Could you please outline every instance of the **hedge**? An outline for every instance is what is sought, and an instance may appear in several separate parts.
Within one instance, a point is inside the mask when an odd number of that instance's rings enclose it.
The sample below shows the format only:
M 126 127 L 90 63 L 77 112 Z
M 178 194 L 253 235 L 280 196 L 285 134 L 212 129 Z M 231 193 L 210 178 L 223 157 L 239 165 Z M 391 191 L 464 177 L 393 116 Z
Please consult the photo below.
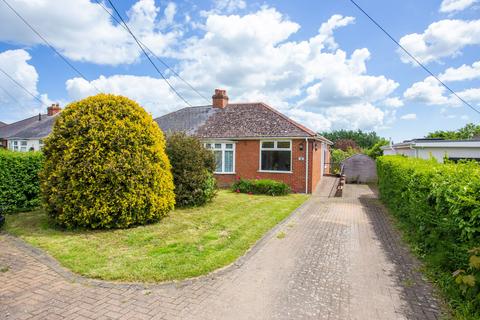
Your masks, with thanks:
M 397 218 L 407 238 L 413 245 L 414 249 L 426 264 L 427 270 L 443 290 L 457 313 L 466 319 L 478 319 L 480 315 L 480 296 L 471 295 L 459 286 L 452 275 L 457 270 L 467 270 L 472 267 L 468 265 L 470 249 L 480 246 L 480 165 L 476 163 L 442 164 L 438 163 L 434 160 L 426 160 L 396 156 L 382 156 L 377 159 L 377 168 L 379 180 L 379 190 L 381 199 L 390 210 Z
M 273 196 L 277 196 L 289 194 L 291 191 L 290 187 L 286 184 L 282 182 L 277 181 L 268 179 L 258 179 L 252 180 L 238 179 L 232 186 L 232 191 L 241 193 L 256 194 L 264 194 Z
M 9 212 L 30 210 L 40 205 L 39 195 L 40 191 L 38 173 L 42 167 L 43 157 L 40 152 L 14 152 L 6 150 L 0 150 L 0 208 L 4 211 Z
M 46 140 L 44 148 L 45 162 L 43 170 L 40 174 L 42 196 L 47 213 L 53 218 L 58 225 L 68 228 L 82 227 L 94 229 L 105 228 L 124 228 L 158 221 L 173 209 L 175 203 L 170 162 L 165 152 L 165 140 L 162 132 L 151 116 L 137 103 L 125 97 L 106 94 L 100 94 L 69 104 L 57 117 L 52 132 Z

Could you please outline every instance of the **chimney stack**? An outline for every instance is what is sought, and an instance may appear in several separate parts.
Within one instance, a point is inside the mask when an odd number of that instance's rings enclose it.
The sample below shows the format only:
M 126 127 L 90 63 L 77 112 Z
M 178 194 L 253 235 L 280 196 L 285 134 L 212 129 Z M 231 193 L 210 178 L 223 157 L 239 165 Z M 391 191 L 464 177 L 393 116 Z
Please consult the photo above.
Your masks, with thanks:
M 54 104 L 51 105 L 51 106 L 47 108 L 47 114 L 48 116 L 52 116 L 60 112 L 61 110 L 61 109 L 58 103 Z
M 228 105 L 228 101 L 229 99 L 226 93 L 226 90 L 220 89 L 215 89 L 215 93 L 212 97 L 212 104 L 214 108 L 219 108 L 223 109 L 224 108 Z

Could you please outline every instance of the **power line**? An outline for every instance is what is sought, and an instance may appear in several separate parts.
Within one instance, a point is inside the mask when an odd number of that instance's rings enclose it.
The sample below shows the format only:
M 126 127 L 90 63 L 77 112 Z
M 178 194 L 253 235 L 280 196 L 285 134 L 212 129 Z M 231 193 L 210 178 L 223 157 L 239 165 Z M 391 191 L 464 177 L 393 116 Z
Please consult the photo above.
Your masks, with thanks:
M 433 77 L 442 85 L 463 103 L 474 111 L 480 114 L 480 111 L 474 107 L 468 102 L 462 98 L 452 89 L 442 81 L 434 74 L 422 63 L 414 56 L 407 50 L 396 40 L 392 37 L 388 31 L 387 31 L 374 19 L 364 10 L 353 0 L 348 0 L 353 4 L 366 16 L 384 33 L 400 48 L 411 58 L 421 67 L 429 74 Z
M 2 0 L 14 13 L 18 18 L 22 20 L 24 24 L 28 26 L 48 47 L 56 53 L 63 61 L 81 77 L 85 80 L 100 94 L 100 90 L 93 85 L 90 81 L 88 81 L 81 71 L 80 71 L 63 56 L 59 51 L 55 49 L 53 45 L 51 45 L 49 41 L 38 32 L 20 13 L 11 6 L 9 2 L 5 0 Z
M 6 76 L 13 82 L 36 100 L 42 105 L 47 107 L 43 101 L 36 95 L 34 94 L 26 88 L 20 83 L 11 76 L 4 70 L 1 68 L 0 67 L 0 72 L 4 74 Z
M 16 102 L 19 103 L 18 99 L 15 98 L 9 91 L 4 88 L 5 87 L 0 86 L 0 90 L 4 92 L 12 101 L 12 102 Z
M 150 57 L 146 51 L 137 38 L 130 29 L 119 12 L 114 5 L 111 0 L 107 0 L 112 7 L 115 12 L 118 16 L 125 27 L 127 31 L 128 31 L 149 61 L 155 69 L 161 76 L 175 94 L 189 106 L 191 107 L 192 105 L 177 91 L 155 64 Z
M 186 80 L 182 77 L 171 67 L 163 60 L 159 57 L 144 43 L 139 39 L 139 43 L 153 56 L 162 64 L 168 69 L 178 78 L 183 82 L 202 98 L 206 100 L 209 104 L 211 101 L 201 93 Z M 117 23 L 128 32 L 128 31 L 122 23 L 106 8 L 100 0 L 95 0 L 95 2 L 103 8 L 103 10 L 107 12 L 112 18 Z

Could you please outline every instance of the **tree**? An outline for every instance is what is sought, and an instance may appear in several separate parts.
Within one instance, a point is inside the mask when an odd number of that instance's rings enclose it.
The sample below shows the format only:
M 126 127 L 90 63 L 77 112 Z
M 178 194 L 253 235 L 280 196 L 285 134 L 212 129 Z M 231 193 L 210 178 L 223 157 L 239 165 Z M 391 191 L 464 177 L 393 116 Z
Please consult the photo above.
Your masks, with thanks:
M 338 139 L 334 144 L 335 149 L 339 149 L 343 151 L 346 151 L 350 149 L 354 150 L 358 152 L 360 151 L 360 149 L 356 142 L 354 140 L 350 139 Z
M 375 131 L 369 132 L 365 132 L 361 130 L 347 130 L 341 129 L 343 130 L 337 130 L 330 132 L 322 132 L 319 134 L 335 143 L 337 141 L 343 139 L 347 139 L 355 141 L 358 146 L 362 148 L 370 148 L 382 139 L 382 138 L 377 135 Z
M 381 139 L 380 141 L 376 143 L 373 147 L 365 151 L 367 152 L 364 153 L 370 157 L 374 159 L 375 159 L 378 157 L 383 155 L 383 151 L 381 148 L 381 147 L 389 144 L 389 141 L 385 139 Z
M 448 140 L 463 140 L 475 138 L 480 136 L 480 125 L 476 125 L 472 123 L 468 123 L 464 127 L 457 130 L 450 131 L 446 131 L 440 130 L 430 133 L 425 137 L 430 138 L 442 138 Z
M 125 97 L 102 94 L 69 104 L 57 117 L 52 132 L 45 142 L 44 153 L 45 159 L 44 168 L 41 174 L 41 190 L 46 211 L 58 225 L 68 228 L 80 227 L 91 228 L 121 228 L 158 221 L 175 207 L 174 188 L 170 163 L 165 152 L 165 140 L 162 132 L 149 114 L 135 102 Z
M 175 133 L 167 137 L 167 146 L 166 151 L 172 165 L 172 171 L 175 187 L 176 202 L 178 206 L 195 206 L 202 205 L 213 199 L 216 193 L 216 181 L 213 175 L 215 167 L 215 159 L 212 152 L 204 148 L 199 139 L 187 135 L 183 133 Z

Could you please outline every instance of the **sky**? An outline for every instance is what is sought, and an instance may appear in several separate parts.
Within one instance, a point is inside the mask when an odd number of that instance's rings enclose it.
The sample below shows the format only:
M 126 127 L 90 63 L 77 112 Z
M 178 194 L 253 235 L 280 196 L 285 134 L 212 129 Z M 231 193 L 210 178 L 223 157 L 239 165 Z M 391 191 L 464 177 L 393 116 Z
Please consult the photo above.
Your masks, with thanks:
M 164 80 L 143 54 L 131 35 L 109 15 L 114 13 L 108 1 L 68 0 L 6 0 L 60 55 L 47 46 L 2 0 L 0 4 L 0 68 L 16 82 L 0 72 L 0 121 L 10 123 L 45 111 L 47 105 L 57 102 L 64 106 L 73 101 L 101 92 L 121 94 L 137 101 L 155 117 L 188 106 L 169 86 L 168 82 L 190 105 L 208 105 L 215 88 L 226 89 L 231 102 L 263 101 L 297 121 L 318 132 L 342 129 L 374 130 L 379 134 L 396 142 L 423 136 L 432 131 L 457 129 L 468 123 L 480 123 L 480 115 L 467 107 L 411 60 L 384 34 L 348 0 L 255 1 L 243 0 L 162 1 L 156 0 L 112 1 L 134 34 L 155 55 L 150 57 L 168 81 Z M 356 0 L 359 5 L 382 25 L 401 44 L 433 73 L 473 106 L 480 110 L 480 0 L 406 0 L 400 1 Z M 63 56 L 81 75 L 62 60 Z

